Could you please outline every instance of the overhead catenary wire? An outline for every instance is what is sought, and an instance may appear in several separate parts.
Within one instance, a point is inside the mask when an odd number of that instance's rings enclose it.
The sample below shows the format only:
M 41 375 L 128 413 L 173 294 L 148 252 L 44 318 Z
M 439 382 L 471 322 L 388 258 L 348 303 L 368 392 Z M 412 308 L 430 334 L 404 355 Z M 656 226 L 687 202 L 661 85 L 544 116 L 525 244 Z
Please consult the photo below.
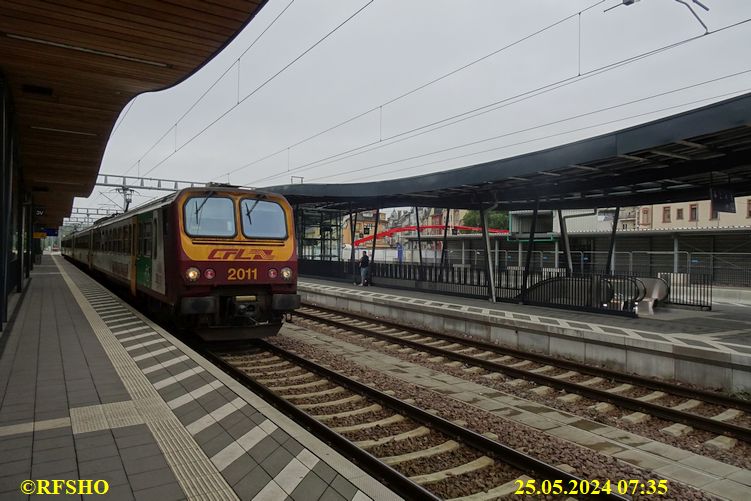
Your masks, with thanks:
M 399 167 L 395 169 L 360 178 L 360 180 L 369 179 L 380 175 L 409 170 L 468 157 L 552 138 L 616 123 L 643 117 L 715 100 L 740 95 L 751 92 L 751 88 L 747 88 L 702 98 L 665 107 L 592 124 L 552 134 L 478 151 L 472 152 L 438 160 L 423 163 L 408 167 Z M 381 164 L 369 166 L 352 172 L 357 172 L 394 164 L 460 148 L 467 145 L 458 146 Z M 145 205 L 158 198 L 166 196 L 163 192 L 144 201 L 139 207 Z M 540 125 L 524 130 L 527 131 L 537 129 L 560 122 L 561 120 Z M 479 141 L 471 144 L 484 142 L 505 136 L 516 134 L 515 132 Z M 662 93 L 639 99 L 645 100 L 661 97 Z M 321 177 L 316 180 L 350 173 L 351 172 Z M 625 106 L 634 103 L 630 102 L 610 107 L 608 109 L 620 106 Z M 597 110 L 583 115 L 599 113 L 605 110 Z M 708 83 L 708 81 L 690 86 L 693 87 Z M 751 73 L 750 69 L 740 73 Z M 562 120 L 579 118 L 578 116 Z M 683 89 L 678 89 L 670 92 L 676 92 Z M 736 74 L 727 76 L 728 79 Z M 145 198 L 145 195 L 138 195 Z
M 366 4 L 361 7 L 301 53 L 248 94 L 195 134 L 189 139 L 144 173 L 143 175 L 147 175 L 163 164 L 186 146 L 191 143 L 214 125 L 223 119 L 239 106 L 266 86 L 298 61 L 304 57 L 363 11 L 375 1 L 369 0 Z
M 357 169 L 351 170 L 346 173 L 339 173 L 312 179 L 319 180 L 381 167 L 411 160 L 417 159 L 436 154 L 455 150 L 532 131 L 553 125 L 555 125 L 623 107 L 680 92 L 711 83 L 714 83 L 746 74 L 751 74 L 751 67 L 749 69 L 715 78 L 663 92 L 594 110 L 522 129 L 458 145 L 408 157 L 403 159 L 386 162 Z M 537 139 L 538 140 L 546 139 L 546 137 Z M 466 156 L 477 154 L 480 153 L 473 153 Z
M 501 108 L 539 96 L 613 70 L 696 41 L 751 22 L 749 18 L 709 32 L 663 46 L 589 71 L 579 75 L 564 78 L 556 82 L 509 97 L 439 120 L 383 138 L 291 168 L 288 172 L 301 172 L 327 165 L 393 145 L 491 112 Z M 280 172 L 247 182 L 242 186 L 256 186 L 260 183 L 288 174 Z
M 644 117 L 658 113 L 669 111 L 718 99 L 721 99 L 739 95 L 751 91 L 751 87 L 734 91 L 666 107 L 617 118 L 564 131 L 557 133 L 482 150 L 420 164 L 408 167 L 401 167 L 376 174 L 362 177 L 359 179 L 370 179 L 379 175 L 405 171 L 436 164 L 469 157 L 544 140 L 569 134 L 629 120 Z M 313 180 L 318 180 L 346 174 L 340 173 L 315 179 Z M 374 168 L 370 165 L 369 167 L 355 170 L 355 172 Z M 549 124 L 545 124 L 536 128 L 547 126 Z M 396 163 L 401 162 L 401 160 L 390 163 Z
M 175 122 L 175 124 L 171 126 L 140 156 L 123 174 L 124 175 L 131 171 L 135 167 L 174 129 L 176 134 L 176 127 L 206 96 L 236 65 L 238 67 L 238 76 L 239 74 L 239 62 L 256 44 L 265 34 L 269 29 L 273 27 L 276 23 L 285 13 L 291 7 L 295 0 L 291 0 L 254 39 L 249 45 L 221 74 L 180 116 Z M 238 95 L 239 93 L 239 75 L 238 77 Z M 125 119 L 123 118 L 120 123 Z
M 381 114 L 380 127 L 382 131 L 382 110 L 384 106 L 390 105 L 462 71 L 503 52 L 556 27 L 575 17 L 580 16 L 584 12 L 588 11 L 608 0 L 600 0 L 587 7 L 547 25 L 488 53 L 476 58 L 471 61 L 451 70 L 398 95 L 376 106 L 355 115 L 325 129 L 274 152 L 213 178 L 218 179 L 226 175 L 233 174 L 280 154 L 286 150 L 299 146 L 376 111 Z

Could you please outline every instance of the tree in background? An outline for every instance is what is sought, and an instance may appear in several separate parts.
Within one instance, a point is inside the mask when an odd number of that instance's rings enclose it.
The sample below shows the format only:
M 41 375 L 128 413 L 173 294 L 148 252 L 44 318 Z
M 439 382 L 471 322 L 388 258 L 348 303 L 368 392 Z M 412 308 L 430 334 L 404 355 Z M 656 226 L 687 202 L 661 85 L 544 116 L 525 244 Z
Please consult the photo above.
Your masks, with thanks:
M 491 211 L 488 218 L 489 227 L 493 229 L 508 229 L 508 211 Z M 462 219 L 462 224 L 468 226 L 481 227 L 480 211 L 472 210 L 466 213 Z

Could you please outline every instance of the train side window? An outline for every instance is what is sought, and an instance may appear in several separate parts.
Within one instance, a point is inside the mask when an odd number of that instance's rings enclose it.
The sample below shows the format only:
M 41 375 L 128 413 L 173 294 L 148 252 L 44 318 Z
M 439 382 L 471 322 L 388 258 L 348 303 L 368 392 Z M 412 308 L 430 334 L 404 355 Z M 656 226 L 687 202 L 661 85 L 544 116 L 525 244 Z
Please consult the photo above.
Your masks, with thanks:
M 153 257 L 152 252 L 153 227 L 153 222 L 150 221 L 144 225 L 145 233 L 145 240 L 144 245 L 145 249 L 145 255 L 148 257 Z
M 143 224 L 139 222 L 137 224 L 137 231 L 138 229 L 137 238 L 137 255 L 142 257 L 143 253 Z
M 147 223 L 139 223 L 139 255 L 145 257 L 151 257 L 152 245 L 153 224 L 151 221 Z
M 122 252 L 128 254 L 130 253 L 130 229 L 129 225 L 126 224 L 123 228 L 123 247 Z
M 155 259 L 158 255 L 158 240 L 156 236 L 156 232 L 154 230 L 157 226 L 153 221 L 151 225 L 152 231 L 152 255 Z

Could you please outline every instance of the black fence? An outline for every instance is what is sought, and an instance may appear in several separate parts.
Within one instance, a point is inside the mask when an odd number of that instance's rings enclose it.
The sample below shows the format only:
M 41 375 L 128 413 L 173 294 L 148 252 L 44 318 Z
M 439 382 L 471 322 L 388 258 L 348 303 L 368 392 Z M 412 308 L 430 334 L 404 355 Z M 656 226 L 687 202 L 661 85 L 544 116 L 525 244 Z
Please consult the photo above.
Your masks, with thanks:
M 497 271 L 494 277 L 496 299 L 500 301 L 630 316 L 635 316 L 640 302 L 646 301 L 656 305 L 661 303 L 694 306 L 711 309 L 712 291 L 712 281 L 708 275 L 663 273 L 658 277 L 607 274 L 594 272 L 567 276 L 564 269 L 552 269 L 533 270 L 528 275 L 526 289 L 524 285 L 524 268 L 509 267 Z M 421 265 L 406 263 L 373 263 L 370 267 L 370 281 L 375 285 L 386 287 L 485 299 L 489 297 L 488 276 L 486 270 L 473 267 L 441 267 L 437 265 Z M 360 283 L 360 271 L 357 265 L 343 261 L 299 260 L 300 275 Z
M 669 290 L 669 294 L 665 302 L 671 304 L 697 307 L 711 310 L 712 304 L 713 276 L 708 273 L 658 273 L 659 277 L 667 282 Z

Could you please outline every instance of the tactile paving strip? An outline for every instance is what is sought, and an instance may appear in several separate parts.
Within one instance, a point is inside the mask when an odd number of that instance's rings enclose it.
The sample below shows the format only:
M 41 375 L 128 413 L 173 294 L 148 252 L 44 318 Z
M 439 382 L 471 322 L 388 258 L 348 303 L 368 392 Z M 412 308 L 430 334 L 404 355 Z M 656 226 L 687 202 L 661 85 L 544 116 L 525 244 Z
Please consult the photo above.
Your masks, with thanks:
M 85 298 L 63 267 L 58 265 L 61 274 L 116 370 L 133 401 L 131 403 L 143 421 L 149 428 L 186 495 L 191 499 L 238 500 L 237 496 L 192 437 L 186 430 L 148 380 L 139 369 L 133 359 Z M 81 428 L 90 427 L 94 429 L 104 429 L 109 427 L 103 406 L 92 406 L 98 409 L 84 408 L 77 410 L 77 417 L 71 419 L 75 425 L 77 420 Z
M 133 401 L 118 402 L 82 407 L 70 408 L 70 420 L 72 428 L 74 434 L 84 433 L 122 427 L 144 424 L 143 418 L 136 408 Z

